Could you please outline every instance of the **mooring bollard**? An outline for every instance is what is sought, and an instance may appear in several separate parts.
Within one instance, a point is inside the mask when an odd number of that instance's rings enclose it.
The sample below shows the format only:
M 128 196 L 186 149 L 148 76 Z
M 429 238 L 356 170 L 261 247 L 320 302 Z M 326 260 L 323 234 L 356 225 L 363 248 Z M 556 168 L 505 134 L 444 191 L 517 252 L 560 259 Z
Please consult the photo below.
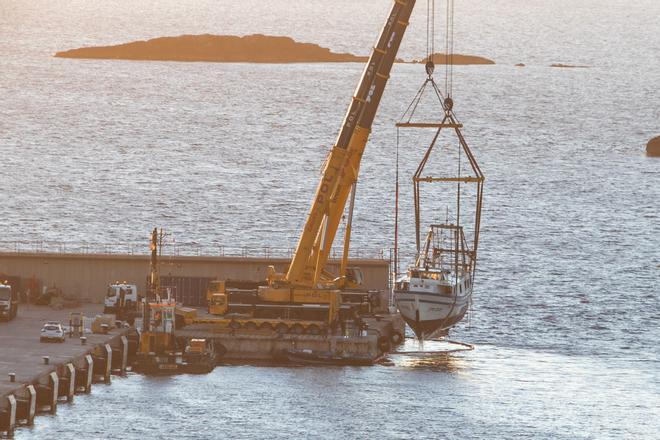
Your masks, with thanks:
M 49 365 L 50 357 L 48 356 L 44 356 L 42 357 L 44 365 Z
M 10 373 L 8 374 L 10 382 L 13 383 L 16 381 L 16 374 L 14 373 Z

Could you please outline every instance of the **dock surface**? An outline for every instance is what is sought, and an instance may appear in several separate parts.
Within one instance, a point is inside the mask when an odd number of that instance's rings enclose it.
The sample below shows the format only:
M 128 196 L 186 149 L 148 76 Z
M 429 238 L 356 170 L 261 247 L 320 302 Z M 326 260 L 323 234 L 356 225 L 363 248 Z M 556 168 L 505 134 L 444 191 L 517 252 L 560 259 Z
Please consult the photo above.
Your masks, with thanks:
M 33 424 L 35 416 L 45 411 L 54 414 L 58 403 L 63 397 L 69 403 L 78 392 L 89 393 L 94 382 L 110 383 L 110 377 L 113 372 L 125 374 L 128 355 L 128 335 L 131 330 L 114 328 L 103 334 L 93 334 L 90 329 L 93 320 L 101 310 L 101 305 L 88 304 L 74 309 L 55 310 L 48 306 L 20 305 L 17 318 L 8 322 L 0 322 L 0 436 L 5 435 L 11 436 L 16 426 Z M 65 342 L 40 342 L 41 328 L 48 321 L 59 321 L 68 329 L 70 312 L 81 312 L 84 316 L 83 335 L 86 339 L 83 344 L 80 334 L 66 335 Z
M 32 382 L 36 378 L 53 370 L 56 365 L 68 362 L 88 352 L 95 346 L 106 342 L 119 334 L 119 330 L 113 328 L 107 335 L 95 334 L 86 331 L 87 345 L 82 345 L 79 337 L 67 338 L 64 343 L 50 342 L 40 342 L 40 331 L 45 321 L 60 321 L 63 325 L 68 326 L 70 312 L 82 312 L 86 318 L 93 318 L 100 313 L 102 306 L 95 304 L 88 304 L 74 309 L 55 310 L 47 306 L 21 305 L 18 316 L 13 320 L 8 322 L 0 322 L 0 398 L 25 383 Z M 9 373 L 16 373 L 16 382 L 12 383 L 9 379 Z M 50 356 L 49 365 L 44 365 L 43 356 Z

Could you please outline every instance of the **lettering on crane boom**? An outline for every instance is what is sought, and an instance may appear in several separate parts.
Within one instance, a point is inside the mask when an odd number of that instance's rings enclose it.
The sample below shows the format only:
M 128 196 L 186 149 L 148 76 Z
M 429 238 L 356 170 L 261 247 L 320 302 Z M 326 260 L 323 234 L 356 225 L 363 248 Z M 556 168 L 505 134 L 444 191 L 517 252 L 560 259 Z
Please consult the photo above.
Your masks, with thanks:
M 324 176 L 320 186 L 319 193 L 317 199 L 317 203 L 324 203 L 326 195 L 330 188 L 330 183 L 331 185 L 338 175 L 339 168 L 335 167 L 330 167 L 327 169 L 335 171 L 331 176 Z

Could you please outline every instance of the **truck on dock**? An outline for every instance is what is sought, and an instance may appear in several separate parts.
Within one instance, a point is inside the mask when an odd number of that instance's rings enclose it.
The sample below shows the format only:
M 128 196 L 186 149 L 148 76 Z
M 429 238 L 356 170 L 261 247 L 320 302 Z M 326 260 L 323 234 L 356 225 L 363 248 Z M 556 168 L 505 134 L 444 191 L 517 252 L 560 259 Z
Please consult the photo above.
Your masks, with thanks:
M 139 303 L 140 299 L 136 285 L 117 282 L 110 285 L 109 283 L 104 300 L 104 313 L 117 313 L 127 310 L 136 311 Z
M 18 301 L 18 293 L 10 284 L 0 283 L 0 320 L 10 321 L 17 316 L 19 299 Z

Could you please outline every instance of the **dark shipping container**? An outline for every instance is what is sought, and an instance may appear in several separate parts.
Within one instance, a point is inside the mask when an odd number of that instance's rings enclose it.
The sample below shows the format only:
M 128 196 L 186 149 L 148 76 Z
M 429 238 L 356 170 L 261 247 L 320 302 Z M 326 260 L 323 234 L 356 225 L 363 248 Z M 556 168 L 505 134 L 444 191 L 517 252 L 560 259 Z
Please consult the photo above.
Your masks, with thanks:
M 160 276 L 161 288 L 170 288 L 173 296 L 176 298 L 177 302 L 181 303 L 186 306 L 207 306 L 206 295 L 209 282 L 216 278 L 206 277 L 169 276 Z

